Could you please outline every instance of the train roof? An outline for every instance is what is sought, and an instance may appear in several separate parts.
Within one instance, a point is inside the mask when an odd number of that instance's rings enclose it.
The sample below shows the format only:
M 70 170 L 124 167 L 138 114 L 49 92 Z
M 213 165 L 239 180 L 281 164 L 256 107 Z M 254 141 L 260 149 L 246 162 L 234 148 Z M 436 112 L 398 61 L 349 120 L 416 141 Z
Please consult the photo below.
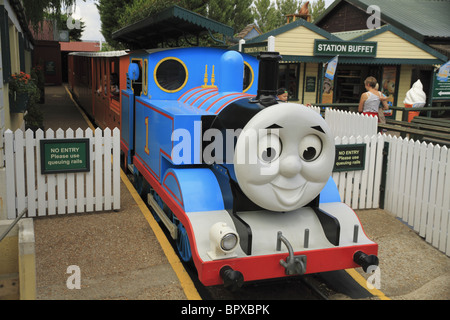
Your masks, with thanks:
M 124 56 L 129 54 L 129 51 L 127 50 L 119 50 L 117 51 L 113 51 L 93 52 L 72 52 L 68 54 L 71 55 L 76 56 L 93 57 L 119 57 Z

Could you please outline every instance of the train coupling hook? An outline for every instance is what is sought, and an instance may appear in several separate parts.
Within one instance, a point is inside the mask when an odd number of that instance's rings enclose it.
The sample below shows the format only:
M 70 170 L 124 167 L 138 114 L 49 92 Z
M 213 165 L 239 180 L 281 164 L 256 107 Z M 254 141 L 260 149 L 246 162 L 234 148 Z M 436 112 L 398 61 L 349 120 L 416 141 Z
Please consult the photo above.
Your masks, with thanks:
M 370 266 L 378 266 L 379 264 L 379 260 L 377 256 L 373 255 L 368 255 L 362 252 L 362 251 L 358 251 L 354 254 L 353 259 L 353 261 L 362 267 L 365 273 L 366 272 L 367 273 Z
M 283 236 L 280 230 L 277 235 L 277 245 L 276 250 L 281 252 L 281 243 L 284 243 L 288 250 L 289 254 L 285 261 L 281 258 L 280 263 L 285 269 L 286 275 L 303 275 L 306 271 L 306 262 L 307 258 L 306 255 L 302 255 L 294 256 L 294 252 L 292 246 L 287 239 Z

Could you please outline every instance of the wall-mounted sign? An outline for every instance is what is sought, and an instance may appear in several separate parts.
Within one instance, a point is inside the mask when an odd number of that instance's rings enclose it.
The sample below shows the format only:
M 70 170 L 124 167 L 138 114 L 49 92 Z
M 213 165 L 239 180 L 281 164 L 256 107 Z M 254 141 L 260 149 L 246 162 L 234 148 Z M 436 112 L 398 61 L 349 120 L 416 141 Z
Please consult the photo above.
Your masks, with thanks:
M 336 145 L 335 163 L 334 167 L 333 172 L 350 171 L 356 171 L 365 169 L 365 164 L 366 144 L 351 144 L 347 145 Z
M 56 73 L 56 65 L 54 61 L 45 61 L 45 74 L 50 75 L 55 75 Z
M 433 86 L 432 97 L 430 97 L 434 100 L 450 100 L 450 81 L 448 78 L 442 77 L 439 76 L 439 73 L 434 73 L 433 76 Z
M 316 77 L 312 76 L 307 76 L 306 79 L 305 91 L 308 92 L 315 92 L 316 90 Z
M 334 41 L 330 40 L 314 39 L 314 56 L 335 56 L 337 55 L 342 56 L 375 57 L 377 52 L 377 42 L 372 42 L 364 41 L 360 42 L 348 41 Z
M 40 140 L 41 156 L 41 174 L 80 172 L 86 172 L 90 171 L 90 140 L 87 138 L 83 138 L 79 139 L 46 139 Z
M 259 42 L 257 43 L 253 43 L 243 44 L 242 47 L 242 52 L 245 53 L 254 55 L 258 55 L 261 52 L 265 52 L 268 50 L 268 46 L 267 42 Z

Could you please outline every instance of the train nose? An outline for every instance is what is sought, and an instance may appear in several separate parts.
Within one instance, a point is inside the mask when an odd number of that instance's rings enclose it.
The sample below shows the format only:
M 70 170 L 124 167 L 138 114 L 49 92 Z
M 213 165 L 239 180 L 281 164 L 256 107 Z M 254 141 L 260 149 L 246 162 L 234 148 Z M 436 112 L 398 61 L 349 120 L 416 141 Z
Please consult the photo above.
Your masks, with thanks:
M 280 173 L 284 176 L 288 178 L 291 178 L 295 176 L 300 173 L 301 167 L 301 163 L 299 157 L 293 156 L 289 156 L 284 159 L 280 160 Z

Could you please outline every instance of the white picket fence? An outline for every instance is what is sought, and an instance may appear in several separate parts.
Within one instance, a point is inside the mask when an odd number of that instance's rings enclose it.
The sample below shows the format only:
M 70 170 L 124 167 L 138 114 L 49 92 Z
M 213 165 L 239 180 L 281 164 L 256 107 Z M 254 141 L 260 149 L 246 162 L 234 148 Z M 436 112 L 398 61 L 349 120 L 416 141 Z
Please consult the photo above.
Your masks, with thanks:
M 335 137 L 354 136 L 359 136 L 363 137 L 368 136 L 372 136 L 377 134 L 378 122 L 378 118 L 357 113 L 327 108 L 325 111 L 325 120 L 330 128 Z
M 449 235 L 450 225 L 450 153 L 447 147 L 416 141 L 389 136 L 387 140 L 390 144 L 388 159 L 385 210 L 394 214 L 408 224 L 428 242 L 446 254 L 450 256 L 450 239 Z
M 24 208 L 28 208 L 27 217 L 54 215 L 120 209 L 120 131 L 116 127 L 111 134 L 111 129 L 102 130 L 97 128 L 94 135 L 91 129 L 74 131 L 70 128 L 65 132 L 60 128 L 55 132 L 50 129 L 45 132 L 37 130 L 34 137 L 33 131 L 27 130 L 24 134 L 20 129 L 14 132 L 7 130 L 4 134 L 7 193 L 7 213 L 8 219 L 14 219 Z M 40 140 L 46 139 L 83 138 L 90 138 L 90 172 L 41 174 L 40 153 Z
M 334 172 L 332 176 L 338 188 L 342 201 L 354 209 L 364 209 L 379 208 L 381 179 L 382 176 L 383 154 L 385 135 L 376 135 L 361 137 L 335 137 L 335 145 L 360 144 L 366 144 L 365 165 L 365 169 L 358 171 Z
M 377 118 L 365 116 L 360 114 L 336 110 L 327 109 L 325 113 L 325 119 L 336 138 L 335 145 L 343 144 L 366 143 L 366 165 L 364 171 L 334 172 L 333 178 L 337 185 L 342 201 L 354 209 L 362 209 L 379 208 L 381 194 L 380 190 L 382 174 L 386 175 L 385 205 L 384 209 L 404 221 L 429 243 L 450 257 L 450 152 L 447 147 L 385 135 L 377 134 Z M 383 168 L 383 151 L 385 142 L 389 143 L 386 173 L 382 172 Z

